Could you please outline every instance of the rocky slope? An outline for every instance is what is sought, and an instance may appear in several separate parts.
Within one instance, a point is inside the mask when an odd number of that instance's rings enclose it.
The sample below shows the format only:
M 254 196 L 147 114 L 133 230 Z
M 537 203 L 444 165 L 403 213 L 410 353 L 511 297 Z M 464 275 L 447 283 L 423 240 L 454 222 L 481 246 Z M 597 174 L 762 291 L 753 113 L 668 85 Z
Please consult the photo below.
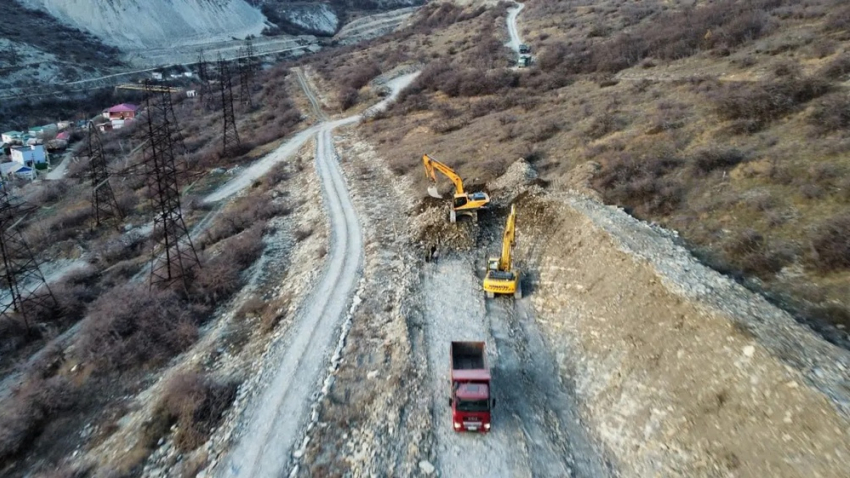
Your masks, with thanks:
M 47 12 L 62 23 L 92 33 L 106 42 L 123 49 L 152 48 L 178 44 L 198 43 L 234 37 L 243 37 L 250 34 L 258 35 L 266 25 L 264 17 L 259 10 L 242 0 L 150 0 L 143 2 L 132 0 L 20 0 L 24 5 Z

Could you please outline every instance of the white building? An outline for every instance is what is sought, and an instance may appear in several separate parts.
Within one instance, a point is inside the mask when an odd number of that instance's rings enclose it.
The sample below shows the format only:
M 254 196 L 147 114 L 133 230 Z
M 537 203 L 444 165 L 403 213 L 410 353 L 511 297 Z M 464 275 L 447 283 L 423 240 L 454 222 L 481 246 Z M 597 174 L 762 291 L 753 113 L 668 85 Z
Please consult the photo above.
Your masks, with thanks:
M 36 177 L 33 169 L 13 161 L 14 162 L 0 163 L 0 177 L 7 179 L 13 176 L 24 179 L 32 180 Z
M 12 161 L 31 168 L 35 168 L 40 164 L 47 164 L 47 155 L 44 148 L 44 145 L 33 145 L 25 147 L 16 147 L 11 149 L 11 157 Z

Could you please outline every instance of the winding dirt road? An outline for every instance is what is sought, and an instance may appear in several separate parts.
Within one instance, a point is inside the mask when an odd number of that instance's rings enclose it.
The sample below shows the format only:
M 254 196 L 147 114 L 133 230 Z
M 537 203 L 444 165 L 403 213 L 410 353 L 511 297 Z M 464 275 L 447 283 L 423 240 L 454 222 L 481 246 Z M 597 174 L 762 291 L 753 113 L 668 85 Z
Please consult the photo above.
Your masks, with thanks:
M 242 417 L 244 425 L 241 436 L 217 472 L 221 477 L 249 477 L 284 476 L 293 466 L 291 453 L 303 436 L 309 419 L 312 400 L 326 376 L 331 354 L 348 305 L 352 300 L 361 272 L 363 256 L 363 238 L 358 218 L 352 204 L 346 183 L 338 164 L 331 134 L 336 127 L 357 122 L 361 117 L 355 116 L 330 122 L 322 122 L 298 134 L 290 141 L 247 170 L 242 175 L 206 199 L 211 202 L 223 199 L 239 191 L 267 171 L 277 162 L 284 160 L 315 134 L 316 140 L 316 169 L 322 183 L 324 205 L 330 221 L 331 238 L 325 267 L 317 283 L 297 314 L 293 328 L 274 345 L 267 360 L 274 366 L 273 376 L 250 410 L 251 416 Z M 389 83 L 393 93 L 378 106 L 385 107 L 417 74 L 401 76 Z M 314 108 L 319 104 L 298 71 L 299 80 Z M 324 117 L 324 113 L 318 110 L 317 117 Z
M 519 45 L 522 43 L 519 34 L 517 26 L 517 18 L 520 12 L 524 9 L 525 5 L 522 3 L 516 3 L 517 6 L 508 10 L 507 22 L 507 26 L 510 37 L 508 45 L 515 52 L 519 55 Z

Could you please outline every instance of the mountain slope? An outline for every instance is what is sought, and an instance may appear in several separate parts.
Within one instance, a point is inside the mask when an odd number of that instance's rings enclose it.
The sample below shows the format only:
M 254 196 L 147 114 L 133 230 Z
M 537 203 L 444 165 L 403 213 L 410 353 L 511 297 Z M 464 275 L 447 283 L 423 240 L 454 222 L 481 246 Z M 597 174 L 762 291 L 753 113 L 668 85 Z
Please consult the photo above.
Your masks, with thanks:
M 259 35 L 265 25 L 265 18 L 260 11 L 242 0 L 23 0 L 19 0 L 26 6 L 45 11 L 62 23 L 96 35 L 104 41 L 123 49 L 152 48 L 199 43 L 234 37 L 241 38 L 250 34 Z

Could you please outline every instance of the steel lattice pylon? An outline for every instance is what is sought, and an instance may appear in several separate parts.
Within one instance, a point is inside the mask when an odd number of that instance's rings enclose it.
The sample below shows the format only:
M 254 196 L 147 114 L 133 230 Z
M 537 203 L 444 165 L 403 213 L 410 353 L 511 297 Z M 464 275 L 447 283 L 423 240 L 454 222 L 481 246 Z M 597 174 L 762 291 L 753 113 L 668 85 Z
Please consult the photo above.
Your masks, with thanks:
M 198 77 L 201 84 L 200 93 L 202 105 L 208 110 L 212 110 L 214 107 L 214 96 L 210 82 L 212 80 L 211 75 L 212 76 L 205 58 L 203 49 L 199 50 L 197 63 Z
M 169 286 L 178 281 L 183 281 L 184 288 L 187 288 L 188 272 L 200 264 L 182 215 L 178 177 L 178 171 L 175 158 L 175 150 L 179 135 L 171 101 L 171 93 L 156 93 L 151 91 L 146 98 L 148 140 L 146 146 L 144 164 L 146 165 L 148 186 L 151 196 L 154 219 L 153 237 L 155 241 L 152 257 L 150 285 Z
M 252 41 L 249 37 L 246 41 L 244 48 L 240 49 L 239 54 L 238 65 L 240 81 L 240 101 L 243 106 L 247 106 L 249 109 L 253 107 L 252 103 L 251 94 L 253 87 L 258 66 Z
M 37 262 L 25 239 L 16 227 L 32 208 L 28 210 L 18 205 L 13 204 L 7 190 L 7 184 L 0 182 L 0 254 L 3 268 L 0 280 L 3 289 L 0 316 L 10 320 L 21 320 L 29 333 L 32 333 L 31 316 L 35 307 L 57 310 L 58 305 L 40 270 Z M 42 289 L 46 292 L 39 294 Z
M 232 81 L 227 62 L 219 56 L 218 62 L 221 100 L 223 115 L 223 134 L 222 139 L 223 143 L 222 150 L 222 154 L 226 156 L 230 154 L 234 148 L 240 144 L 235 118 L 233 102 Z
M 94 123 L 90 121 L 88 131 L 88 150 L 90 165 L 90 177 L 92 184 L 92 202 L 95 218 L 95 225 L 98 227 L 111 220 L 118 229 L 123 218 L 109 182 L 109 172 L 103 150 L 100 134 Z

